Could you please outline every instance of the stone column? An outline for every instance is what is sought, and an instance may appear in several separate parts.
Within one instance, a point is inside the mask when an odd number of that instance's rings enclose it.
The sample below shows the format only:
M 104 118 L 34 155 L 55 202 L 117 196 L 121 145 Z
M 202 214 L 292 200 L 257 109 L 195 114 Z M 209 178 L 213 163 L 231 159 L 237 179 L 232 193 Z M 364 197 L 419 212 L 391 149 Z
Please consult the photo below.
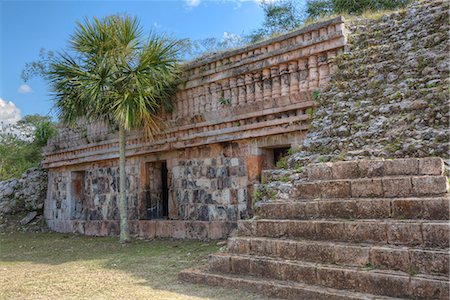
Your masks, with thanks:
M 182 96 L 182 92 L 178 92 L 175 99 L 176 101 L 176 110 L 174 114 L 173 119 L 180 118 L 182 116 L 182 112 L 183 108 L 182 107 L 183 101 Z
M 335 63 L 334 62 L 336 55 L 336 51 L 332 50 L 327 52 L 328 63 L 329 73 L 331 74 L 337 71 L 337 67 Z
M 235 77 L 231 77 L 229 81 L 230 85 L 231 95 L 231 106 L 233 106 L 233 107 L 238 105 L 238 93 L 237 80 Z
M 194 114 L 194 89 L 190 89 L 187 91 L 188 109 L 188 116 L 193 116 Z
M 230 101 L 231 104 L 231 97 L 230 83 L 228 79 L 225 79 L 222 83 L 222 88 L 221 92 L 220 99 L 225 99 Z
M 289 62 L 289 66 L 288 68 L 290 79 L 290 84 L 289 88 L 290 88 L 289 92 L 291 95 L 296 94 L 299 92 L 299 80 L 298 65 L 296 61 L 291 61 L 293 62 Z
M 211 90 L 208 84 L 204 86 L 204 94 L 203 98 L 205 102 L 204 111 L 207 112 L 211 111 Z
M 280 84 L 279 68 L 276 66 L 271 68 L 272 89 L 272 98 L 275 99 L 280 97 L 281 93 L 281 86 L 280 88 L 281 82 Z
M 288 65 L 286 64 L 280 64 L 279 68 L 280 72 L 281 80 L 281 89 L 280 87 L 281 92 L 281 96 L 288 96 L 289 94 L 289 87 L 290 83 L 289 80 Z
M 262 100 L 263 98 L 263 83 L 261 79 L 261 73 L 259 72 L 253 74 L 254 86 L 254 101 L 257 102 Z
M 251 73 L 247 73 L 249 74 L 245 74 L 245 78 L 246 96 L 246 103 L 251 103 L 255 101 L 255 87 L 253 84 L 253 77 Z
M 246 103 L 246 90 L 244 77 L 240 76 L 237 78 L 238 94 L 238 105 L 241 105 Z
M 193 115 L 197 114 L 198 110 L 198 101 L 199 103 L 198 94 L 198 88 L 193 88 L 192 91 L 192 111 L 191 115 Z
M 314 89 L 318 87 L 319 76 L 317 66 L 317 56 L 311 56 L 308 58 L 309 76 L 309 88 L 310 90 Z
M 220 94 L 218 90 L 219 89 L 219 85 L 214 82 L 212 84 L 211 82 L 210 89 L 211 94 L 210 103 L 211 111 L 216 111 L 218 106 L 219 94 Z
M 183 91 L 181 94 L 183 101 L 183 116 L 187 116 L 189 113 L 189 104 L 188 95 L 186 91 Z
M 271 99 L 272 95 L 272 81 L 270 75 L 270 69 L 264 69 L 262 74 L 263 86 L 263 98 L 264 100 L 268 100 Z
M 326 84 L 328 80 L 329 76 L 329 69 L 327 59 L 328 58 L 324 55 L 320 57 L 318 65 L 318 75 L 319 79 L 318 86 L 321 86 Z
M 300 60 L 298 61 L 299 79 L 299 91 L 302 92 L 306 92 L 308 89 L 308 68 L 307 61 L 305 60 Z

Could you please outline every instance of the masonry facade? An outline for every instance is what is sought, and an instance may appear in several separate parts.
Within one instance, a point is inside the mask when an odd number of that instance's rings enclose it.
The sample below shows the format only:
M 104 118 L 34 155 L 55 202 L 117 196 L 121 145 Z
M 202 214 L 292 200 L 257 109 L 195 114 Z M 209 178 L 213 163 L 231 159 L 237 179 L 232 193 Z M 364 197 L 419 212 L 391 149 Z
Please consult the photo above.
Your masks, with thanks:
M 224 238 L 235 228 L 236 222 L 252 215 L 252 196 L 254 184 L 259 182 L 261 171 L 273 167 L 276 162 L 289 148 L 301 143 L 306 136 L 309 122 L 308 110 L 314 107 L 313 92 L 325 85 L 334 69 L 333 58 L 344 50 L 346 39 L 344 19 L 337 18 L 324 22 L 315 24 L 285 35 L 253 45 L 189 63 L 185 67 L 185 82 L 175 97 L 173 111 L 160 113 L 167 128 L 150 142 L 140 131 L 129 133 L 127 140 L 127 192 L 131 232 L 144 237 L 205 238 Z M 101 124 L 85 124 L 75 129 L 61 128 L 58 136 L 50 141 L 45 151 L 44 167 L 49 169 L 48 193 L 44 208 L 44 215 L 50 228 L 62 232 L 77 232 L 90 235 L 113 235 L 118 233 L 118 144 L 117 133 Z

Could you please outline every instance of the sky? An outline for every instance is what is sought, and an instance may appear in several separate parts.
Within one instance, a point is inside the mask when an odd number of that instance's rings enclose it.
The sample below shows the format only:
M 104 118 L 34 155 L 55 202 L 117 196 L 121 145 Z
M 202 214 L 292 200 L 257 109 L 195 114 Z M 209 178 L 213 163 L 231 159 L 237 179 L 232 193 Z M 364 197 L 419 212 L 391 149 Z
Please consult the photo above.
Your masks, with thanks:
M 13 123 L 28 114 L 54 115 L 52 111 L 53 101 L 47 83 L 40 78 L 35 78 L 26 83 L 21 80 L 20 75 L 26 63 L 36 60 L 41 48 L 54 51 L 64 50 L 68 44 L 69 35 L 73 32 L 77 21 L 81 21 L 85 18 L 101 17 L 117 13 L 126 13 L 139 18 L 146 32 L 152 31 L 169 33 L 179 38 L 203 39 L 209 37 L 221 38 L 228 34 L 247 34 L 261 25 L 263 21 L 263 12 L 259 5 L 259 0 L 178 0 L 154 1 L 150 0 L 130 1 L 108 1 L 104 0 L 78 1 L 67 1 L 63 0 L 43 1 L 0 0 L 0 122 Z

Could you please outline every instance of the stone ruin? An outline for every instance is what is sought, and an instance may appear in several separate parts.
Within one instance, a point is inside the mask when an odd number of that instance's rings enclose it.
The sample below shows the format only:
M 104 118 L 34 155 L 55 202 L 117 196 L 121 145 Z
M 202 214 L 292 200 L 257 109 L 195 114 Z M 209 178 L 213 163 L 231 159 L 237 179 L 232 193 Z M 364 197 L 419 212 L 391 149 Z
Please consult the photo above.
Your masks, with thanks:
M 188 63 L 185 67 L 186 80 L 174 100 L 174 110 L 160 113 L 168 127 L 152 141 L 147 141 L 141 131 L 130 133 L 127 144 L 127 178 L 129 221 L 132 234 L 147 238 L 162 237 L 200 239 L 221 239 L 230 236 L 226 252 L 210 255 L 207 266 L 183 271 L 179 278 L 190 282 L 246 289 L 272 297 L 292 299 L 449 299 L 449 210 L 448 181 L 443 158 L 448 159 L 448 95 L 446 91 L 449 82 L 448 43 L 448 1 L 418 1 L 405 10 L 374 20 L 345 21 L 340 16 L 254 45 Z M 88 235 L 118 235 L 118 133 L 100 124 L 86 124 L 77 129 L 61 128 L 59 136 L 50 142 L 45 152 L 44 167 L 48 169 L 48 188 L 44 208 L 44 216 L 50 229 L 61 232 L 76 232 Z M 260 199 L 261 183 L 266 195 Z M 287 169 L 273 170 L 276 165 Z
M 248 218 L 254 214 L 251 199 L 255 183 L 258 185 L 262 169 L 272 169 L 287 150 L 301 143 L 309 126 L 310 111 L 314 105 L 312 93 L 327 83 L 334 68 L 333 59 L 344 51 L 346 40 L 346 30 L 343 18 L 339 17 L 325 22 L 315 24 L 282 36 L 253 45 L 189 63 L 185 67 L 185 82 L 176 95 L 173 112 L 163 111 L 161 115 L 167 128 L 152 141 L 146 140 L 142 132 L 132 132 L 127 138 L 127 196 L 131 233 L 147 238 L 160 237 L 214 239 L 225 238 L 236 226 L 236 221 Z M 100 124 L 88 124 L 77 129 L 62 129 L 57 137 L 50 141 L 45 151 L 44 167 L 48 169 L 48 191 L 44 212 L 49 228 L 61 232 L 77 232 L 90 235 L 114 235 L 118 233 L 118 134 Z

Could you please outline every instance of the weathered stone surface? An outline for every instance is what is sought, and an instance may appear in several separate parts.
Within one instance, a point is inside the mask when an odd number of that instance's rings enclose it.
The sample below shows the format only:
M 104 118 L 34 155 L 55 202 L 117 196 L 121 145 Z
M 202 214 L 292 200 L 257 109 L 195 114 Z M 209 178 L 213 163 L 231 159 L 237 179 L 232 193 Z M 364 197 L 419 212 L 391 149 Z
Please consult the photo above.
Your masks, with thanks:
M 382 180 L 384 196 L 389 198 L 396 197 L 409 196 L 413 193 L 412 192 L 411 178 L 407 177 L 403 177 L 405 178 L 383 178 L 383 180 Z
M 358 162 L 354 161 L 350 161 L 346 162 L 341 162 L 333 163 L 331 168 L 332 170 L 332 178 L 335 179 L 345 179 L 358 178 L 360 175 L 359 167 L 358 166 Z
M 47 191 L 47 171 L 37 168 L 30 168 L 18 179 L 15 178 L 0 182 L 0 214 L 12 214 L 23 211 L 36 211 L 44 209 L 44 202 Z
M 418 172 L 419 168 L 419 159 L 409 158 L 407 159 L 402 159 L 388 160 L 384 161 L 384 175 L 390 176 L 397 175 L 416 175 L 420 172 Z
M 450 232 L 449 228 L 450 224 L 448 223 L 426 223 L 422 224 L 422 228 L 423 240 L 424 244 L 431 247 L 449 247 L 449 242 Z
M 210 255 L 208 261 L 208 265 L 210 270 L 218 272 L 227 273 L 231 272 L 231 267 L 230 262 L 231 260 L 229 256 L 225 255 Z
M 37 212 L 35 211 L 31 212 L 29 212 L 20 222 L 21 225 L 25 225 L 29 223 L 37 216 Z
M 446 193 L 448 188 L 446 177 L 442 176 L 428 176 L 424 177 L 412 177 L 412 187 L 415 194 L 419 196 L 430 195 L 437 195 Z
M 338 181 L 332 181 L 324 182 L 320 183 L 321 197 L 326 198 L 346 198 L 351 196 L 351 188 L 350 181 L 344 181 L 340 180 Z
M 346 222 L 344 225 L 344 230 L 343 234 L 336 236 L 335 239 L 354 242 L 387 242 L 386 224 L 379 222 Z
M 444 171 L 444 163 L 442 159 L 438 157 L 432 157 L 428 158 L 423 158 L 419 160 L 419 174 L 422 175 L 443 175 Z
M 449 255 L 448 251 L 423 250 L 419 249 L 409 250 L 411 261 L 411 265 L 410 269 L 415 271 L 419 273 L 449 275 Z
M 380 179 L 360 179 L 351 182 L 351 193 L 352 197 L 382 197 L 383 195 L 383 191 L 382 180 Z
M 421 226 L 420 224 L 410 223 L 390 223 L 386 225 L 387 231 L 387 236 L 389 244 L 400 245 L 419 245 L 423 243 L 422 237 Z
M 398 249 L 386 247 L 372 247 L 370 250 L 370 262 L 373 267 L 379 269 L 398 270 L 407 272 L 410 268 L 410 257 L 409 253 L 407 249 Z

